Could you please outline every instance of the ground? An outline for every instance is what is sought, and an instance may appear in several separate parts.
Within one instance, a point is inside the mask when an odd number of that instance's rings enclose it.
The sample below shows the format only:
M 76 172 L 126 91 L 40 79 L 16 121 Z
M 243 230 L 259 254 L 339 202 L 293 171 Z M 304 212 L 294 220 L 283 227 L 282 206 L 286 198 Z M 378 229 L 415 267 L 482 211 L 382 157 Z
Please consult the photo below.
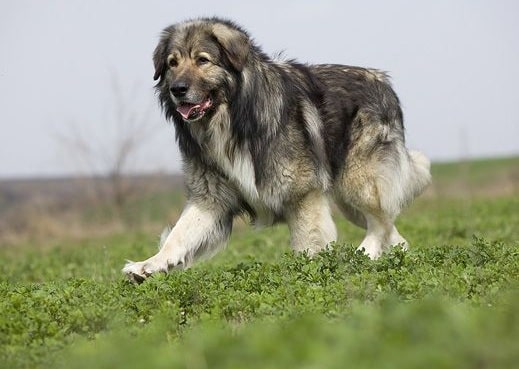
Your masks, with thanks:
M 156 246 L 158 233 L 133 221 L 107 232 L 19 238 L 17 242 L 5 241 L 0 250 L 0 368 L 176 368 L 417 368 L 511 368 L 519 362 L 519 159 L 509 159 L 437 165 L 433 167 L 434 187 L 402 215 L 397 224 L 412 246 L 407 253 L 397 248 L 374 262 L 354 250 L 362 238 L 363 232 L 336 215 L 340 238 L 332 248 L 312 259 L 290 253 L 286 225 L 257 232 L 238 222 L 228 248 L 211 260 L 199 264 L 187 271 L 155 276 L 141 285 L 129 284 L 120 272 L 125 258 L 141 259 L 151 254 Z M 131 213 L 151 210 L 140 200 L 128 205 Z M 156 195 L 172 197 L 180 207 L 179 194 L 175 192 Z M 161 202 L 154 197 L 150 203 L 158 207 Z

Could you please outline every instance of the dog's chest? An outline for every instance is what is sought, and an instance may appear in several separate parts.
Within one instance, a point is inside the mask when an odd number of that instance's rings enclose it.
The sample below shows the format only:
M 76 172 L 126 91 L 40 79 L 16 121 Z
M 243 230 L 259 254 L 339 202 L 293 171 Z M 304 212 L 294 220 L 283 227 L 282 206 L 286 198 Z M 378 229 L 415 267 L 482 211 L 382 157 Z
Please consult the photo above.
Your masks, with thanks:
M 213 152 L 216 163 L 240 192 L 244 200 L 254 209 L 255 215 L 255 220 L 254 222 L 257 227 L 269 226 L 273 224 L 276 218 L 275 214 L 279 212 L 280 204 L 279 199 L 275 196 L 267 196 L 267 193 L 275 192 L 269 187 L 266 192 L 264 188 L 258 188 L 256 185 L 255 171 L 251 153 L 245 149 L 238 150 L 235 154 L 233 158 L 229 158 L 220 147 L 215 147 Z
M 280 213 L 281 205 L 281 200 L 282 186 L 276 186 L 274 181 L 267 181 L 268 185 L 257 186 L 254 162 L 252 155 L 246 143 L 242 144 L 238 144 L 234 141 L 228 124 L 213 124 L 208 131 L 199 132 L 197 137 L 203 149 L 203 155 L 215 164 L 234 186 L 241 196 L 254 210 L 256 214 L 256 225 L 268 225 L 272 224 L 275 218 L 274 214 Z M 228 121 L 223 119 L 219 123 Z
M 208 157 L 210 157 L 224 174 L 228 177 L 230 181 L 234 183 L 247 201 L 254 203 L 259 202 L 259 196 L 256 184 L 255 170 L 250 151 L 245 147 L 236 147 L 232 149 L 229 135 L 224 131 L 207 141 L 205 145 Z
M 231 181 L 235 183 L 247 201 L 254 202 L 259 201 L 259 194 L 256 185 L 256 181 L 254 167 L 250 153 L 248 151 L 244 151 L 231 159 L 227 157 L 218 157 L 218 164 Z

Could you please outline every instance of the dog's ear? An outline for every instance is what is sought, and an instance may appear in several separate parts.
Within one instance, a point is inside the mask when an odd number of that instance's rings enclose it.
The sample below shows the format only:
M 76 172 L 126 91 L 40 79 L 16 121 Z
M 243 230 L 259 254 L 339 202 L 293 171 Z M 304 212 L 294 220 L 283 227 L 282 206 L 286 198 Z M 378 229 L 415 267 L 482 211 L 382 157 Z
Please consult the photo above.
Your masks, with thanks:
M 171 26 L 163 30 L 159 43 L 155 49 L 153 56 L 153 59 L 155 71 L 153 79 L 156 80 L 163 76 L 166 70 L 166 62 L 168 51 L 168 45 L 174 31 L 174 26 Z
M 228 58 L 232 65 L 236 70 L 241 72 L 245 65 L 250 49 L 250 40 L 247 34 L 237 29 L 232 28 L 226 24 L 217 23 L 213 25 L 212 31 L 217 41 L 223 48 Z

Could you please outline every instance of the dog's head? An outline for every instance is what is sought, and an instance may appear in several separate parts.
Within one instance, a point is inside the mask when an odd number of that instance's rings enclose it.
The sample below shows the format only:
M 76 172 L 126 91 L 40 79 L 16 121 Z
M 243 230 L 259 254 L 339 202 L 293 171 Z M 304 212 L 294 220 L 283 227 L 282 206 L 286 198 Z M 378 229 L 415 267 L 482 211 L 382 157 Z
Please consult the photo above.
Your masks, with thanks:
M 248 59 L 250 47 L 250 38 L 245 32 L 231 22 L 212 18 L 190 21 L 174 25 L 165 29 L 158 45 L 155 50 L 153 58 L 155 69 L 154 80 L 159 80 L 157 85 L 163 105 L 169 106 L 173 117 L 177 112 L 183 120 L 189 122 L 197 121 L 211 116 L 219 105 L 227 102 L 227 97 L 235 87 L 236 77 L 245 67 Z

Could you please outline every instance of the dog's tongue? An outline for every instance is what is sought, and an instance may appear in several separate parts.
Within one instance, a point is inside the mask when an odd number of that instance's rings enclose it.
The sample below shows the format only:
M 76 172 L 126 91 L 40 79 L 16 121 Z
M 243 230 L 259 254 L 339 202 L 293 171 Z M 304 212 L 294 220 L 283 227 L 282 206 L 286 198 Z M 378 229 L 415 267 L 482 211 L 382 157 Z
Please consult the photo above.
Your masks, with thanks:
M 177 107 L 177 111 L 181 114 L 184 119 L 188 119 L 189 116 L 192 111 L 201 107 L 201 104 L 195 104 L 185 103 L 178 106 Z
M 198 104 L 187 103 L 183 103 L 177 106 L 177 111 L 181 114 L 184 119 L 188 120 L 191 115 L 192 111 L 203 111 L 210 107 L 212 104 L 212 102 L 210 98 L 209 98 Z

